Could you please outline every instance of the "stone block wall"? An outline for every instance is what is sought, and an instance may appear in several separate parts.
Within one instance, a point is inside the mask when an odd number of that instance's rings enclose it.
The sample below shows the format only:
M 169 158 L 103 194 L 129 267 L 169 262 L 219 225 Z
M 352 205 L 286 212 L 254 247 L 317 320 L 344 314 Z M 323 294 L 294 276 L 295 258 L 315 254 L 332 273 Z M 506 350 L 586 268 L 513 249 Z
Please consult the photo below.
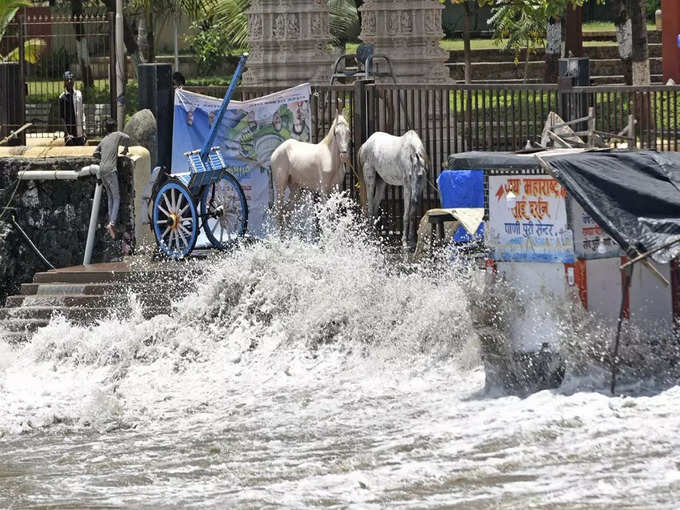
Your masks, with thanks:
M 17 181 L 17 173 L 22 170 L 77 170 L 86 165 L 94 163 L 94 159 L 87 157 L 62 157 L 46 158 L 2 157 L 0 161 L 0 209 L 8 203 L 12 209 L 6 210 L 0 221 L 0 305 L 10 295 L 17 293 L 20 284 L 30 282 L 34 273 L 49 269 L 11 222 L 12 216 L 46 258 L 56 267 L 82 265 L 95 186 L 95 177 L 70 181 L 62 180 L 40 181 Z M 119 157 L 118 166 L 121 200 L 116 240 L 111 240 L 103 227 L 107 219 L 107 202 L 106 191 L 102 190 L 98 225 L 92 259 L 92 263 L 119 260 L 132 249 L 134 242 L 134 212 L 133 161 L 126 157 Z

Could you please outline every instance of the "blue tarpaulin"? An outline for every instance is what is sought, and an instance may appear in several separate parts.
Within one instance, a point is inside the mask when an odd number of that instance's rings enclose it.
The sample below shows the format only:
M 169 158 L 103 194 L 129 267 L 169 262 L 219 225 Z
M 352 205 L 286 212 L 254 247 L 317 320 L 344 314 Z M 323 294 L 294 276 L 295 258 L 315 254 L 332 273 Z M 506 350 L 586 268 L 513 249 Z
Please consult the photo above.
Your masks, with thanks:
M 484 185 L 484 170 L 446 170 L 442 172 L 437 181 L 440 193 L 441 207 L 445 209 L 464 208 L 485 208 Z M 469 242 L 475 240 L 462 226 L 455 232 L 453 240 L 456 242 Z M 484 238 L 484 223 L 482 223 L 476 233 L 477 238 Z

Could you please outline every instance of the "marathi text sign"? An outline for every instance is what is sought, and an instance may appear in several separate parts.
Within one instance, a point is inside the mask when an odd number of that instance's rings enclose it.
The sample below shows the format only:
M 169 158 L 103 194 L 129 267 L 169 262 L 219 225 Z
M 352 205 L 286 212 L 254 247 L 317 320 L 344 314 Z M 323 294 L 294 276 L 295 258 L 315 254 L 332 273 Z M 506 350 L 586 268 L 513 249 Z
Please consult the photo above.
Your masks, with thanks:
M 573 235 L 567 224 L 566 203 L 566 192 L 554 178 L 541 176 L 489 176 L 489 228 L 487 234 L 487 242 L 494 249 L 493 258 L 502 261 L 563 262 L 570 263 L 574 261 Z
M 584 259 L 593 259 L 619 257 L 625 255 L 620 247 L 592 218 L 574 199 L 568 199 L 569 208 L 570 224 L 574 233 L 574 242 L 576 257 Z
M 239 180 L 247 199 L 249 211 L 248 222 L 248 231 L 258 237 L 264 235 L 264 219 L 271 200 L 270 183 L 270 156 L 285 139 L 292 138 L 307 142 L 311 142 L 311 113 L 309 103 L 312 88 L 307 84 L 244 102 L 231 101 L 219 127 L 214 144 L 220 147 L 229 171 Z M 188 172 L 188 161 L 183 153 L 202 148 L 223 100 L 177 89 L 175 97 L 173 130 L 172 173 Z

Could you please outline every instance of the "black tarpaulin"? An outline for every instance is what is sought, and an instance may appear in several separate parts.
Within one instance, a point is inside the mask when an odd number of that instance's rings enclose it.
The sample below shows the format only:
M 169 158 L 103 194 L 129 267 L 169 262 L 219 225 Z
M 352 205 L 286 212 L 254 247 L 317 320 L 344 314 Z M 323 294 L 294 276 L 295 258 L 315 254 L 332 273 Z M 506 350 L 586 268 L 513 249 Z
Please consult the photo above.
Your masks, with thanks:
M 628 252 L 632 247 L 641 253 L 653 250 L 680 238 L 680 153 L 638 152 L 607 152 L 597 151 L 569 154 L 537 156 L 546 162 L 555 178 L 565 187 L 570 198 L 575 199 L 599 225 Z M 652 257 L 659 262 L 666 263 L 680 253 L 680 243 L 676 243 L 671 248 L 660 251 Z

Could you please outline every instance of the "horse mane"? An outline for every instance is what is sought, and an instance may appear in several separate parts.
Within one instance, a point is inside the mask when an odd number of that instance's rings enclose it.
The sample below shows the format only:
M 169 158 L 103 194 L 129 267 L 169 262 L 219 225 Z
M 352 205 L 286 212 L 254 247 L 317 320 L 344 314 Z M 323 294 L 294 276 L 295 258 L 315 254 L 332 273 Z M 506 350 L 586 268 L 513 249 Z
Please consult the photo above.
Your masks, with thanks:
M 340 114 L 335 117 L 329 130 L 324 138 L 320 143 L 324 143 L 330 146 L 332 139 L 334 130 L 338 124 L 340 122 L 348 126 L 349 128 L 349 124 L 344 115 Z

